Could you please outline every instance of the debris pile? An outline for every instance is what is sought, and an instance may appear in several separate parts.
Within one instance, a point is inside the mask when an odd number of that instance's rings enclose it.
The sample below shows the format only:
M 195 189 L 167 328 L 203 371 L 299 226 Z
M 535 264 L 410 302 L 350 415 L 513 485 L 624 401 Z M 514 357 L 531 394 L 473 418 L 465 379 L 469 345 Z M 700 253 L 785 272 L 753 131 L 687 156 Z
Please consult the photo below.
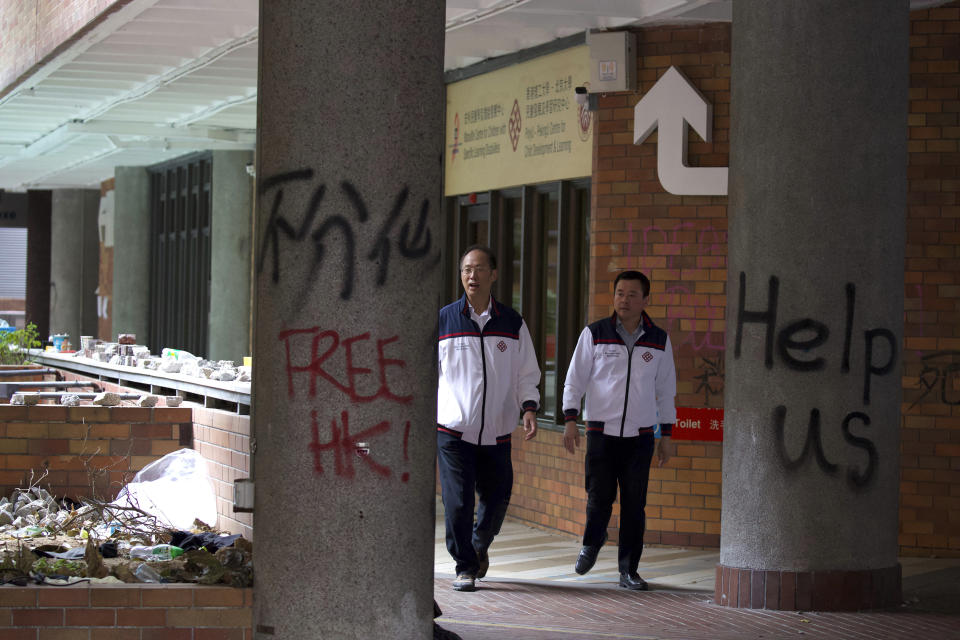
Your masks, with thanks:
M 97 582 L 186 582 L 204 584 L 224 584 L 237 587 L 251 586 L 253 581 L 252 543 L 238 535 L 227 535 L 216 532 L 199 520 L 188 530 L 143 527 L 143 522 L 113 520 L 108 522 L 102 516 L 113 511 L 102 504 L 89 503 L 78 506 L 62 505 L 42 488 L 32 487 L 27 490 L 16 490 L 10 498 L 0 498 L 0 584 L 11 583 L 23 585 L 30 583 L 66 584 L 82 580 Z M 182 547 L 170 542 L 181 542 Z
M 191 450 L 179 450 L 145 467 L 124 489 L 121 498 L 111 503 L 85 498 L 81 504 L 57 499 L 46 490 L 33 484 L 25 489 L 16 488 L 10 497 L 0 497 L 0 584 L 10 583 L 24 585 L 29 582 L 67 584 L 81 580 L 96 582 L 187 582 L 247 587 L 253 582 L 252 543 L 238 535 L 221 534 L 196 518 L 189 524 L 188 513 L 208 513 L 203 492 L 189 482 L 191 477 L 201 482 L 202 458 Z

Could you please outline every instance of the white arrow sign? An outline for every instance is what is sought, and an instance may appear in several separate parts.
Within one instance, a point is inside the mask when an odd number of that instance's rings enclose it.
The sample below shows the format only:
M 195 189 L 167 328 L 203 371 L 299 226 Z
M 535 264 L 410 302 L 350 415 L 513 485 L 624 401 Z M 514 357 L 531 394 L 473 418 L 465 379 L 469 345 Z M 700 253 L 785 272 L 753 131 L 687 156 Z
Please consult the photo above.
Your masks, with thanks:
M 710 167 L 692 168 L 687 166 L 687 145 L 688 123 L 708 143 L 712 138 L 712 107 L 683 74 L 672 66 L 635 106 L 634 123 L 634 144 L 641 144 L 655 129 L 659 128 L 658 145 L 658 177 L 665 190 L 676 195 L 726 195 L 728 187 L 728 167 Z

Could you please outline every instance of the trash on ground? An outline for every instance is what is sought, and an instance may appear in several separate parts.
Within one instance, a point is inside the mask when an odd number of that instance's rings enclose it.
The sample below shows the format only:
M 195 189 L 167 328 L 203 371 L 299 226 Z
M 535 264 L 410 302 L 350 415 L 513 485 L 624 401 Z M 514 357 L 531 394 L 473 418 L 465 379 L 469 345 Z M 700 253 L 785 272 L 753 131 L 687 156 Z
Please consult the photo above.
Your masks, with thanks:
M 134 508 L 156 517 L 160 524 L 172 529 L 189 529 L 195 520 L 207 523 L 216 521 L 217 517 L 215 492 L 208 476 L 206 462 L 200 454 L 192 449 L 184 448 L 166 455 L 146 466 L 134 476 L 133 480 L 122 489 L 113 504 L 123 508 Z
M 248 587 L 253 583 L 253 544 L 241 536 L 214 531 L 204 522 L 216 522 L 215 496 L 206 473 L 206 462 L 196 451 L 185 449 L 167 455 L 142 470 L 112 504 L 87 498 L 81 504 L 56 499 L 39 485 L 15 489 L 10 497 L 0 497 L 0 584 L 39 584 L 66 585 L 81 581 L 96 583 L 121 582 L 187 582 Z

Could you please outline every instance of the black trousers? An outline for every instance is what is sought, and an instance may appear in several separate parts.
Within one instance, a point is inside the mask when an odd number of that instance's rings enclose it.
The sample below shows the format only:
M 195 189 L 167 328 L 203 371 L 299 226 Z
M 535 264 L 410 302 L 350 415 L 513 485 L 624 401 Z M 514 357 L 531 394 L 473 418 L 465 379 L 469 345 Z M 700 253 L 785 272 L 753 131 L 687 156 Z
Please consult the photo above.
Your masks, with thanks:
M 465 442 L 453 435 L 438 430 L 438 469 L 445 513 L 446 547 L 456 563 L 456 572 L 476 574 L 480 566 L 476 550 L 485 551 L 499 532 L 509 504 L 513 481 L 510 440 L 498 444 L 480 446 Z M 475 491 L 479 499 L 474 523 Z
M 650 466 L 653 454 L 655 441 L 652 430 L 635 437 L 621 437 L 606 435 L 599 431 L 587 431 L 587 449 L 585 461 L 586 489 L 588 496 L 583 546 L 595 546 L 603 543 L 619 484 L 620 494 L 620 517 L 618 559 L 618 568 L 621 573 L 636 573 L 642 552 L 645 527 L 645 509 Z

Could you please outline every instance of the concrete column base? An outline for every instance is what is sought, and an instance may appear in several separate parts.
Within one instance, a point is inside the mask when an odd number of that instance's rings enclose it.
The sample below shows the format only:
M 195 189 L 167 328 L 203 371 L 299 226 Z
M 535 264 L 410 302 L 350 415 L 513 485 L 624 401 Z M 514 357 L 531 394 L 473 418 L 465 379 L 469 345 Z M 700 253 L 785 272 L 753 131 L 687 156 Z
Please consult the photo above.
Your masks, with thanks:
M 730 567 L 718 564 L 716 568 L 715 604 L 728 607 L 793 611 L 852 611 L 893 607 L 901 604 L 901 568 L 899 564 L 889 568 L 849 571 L 835 570 L 813 571 L 769 571 Z

